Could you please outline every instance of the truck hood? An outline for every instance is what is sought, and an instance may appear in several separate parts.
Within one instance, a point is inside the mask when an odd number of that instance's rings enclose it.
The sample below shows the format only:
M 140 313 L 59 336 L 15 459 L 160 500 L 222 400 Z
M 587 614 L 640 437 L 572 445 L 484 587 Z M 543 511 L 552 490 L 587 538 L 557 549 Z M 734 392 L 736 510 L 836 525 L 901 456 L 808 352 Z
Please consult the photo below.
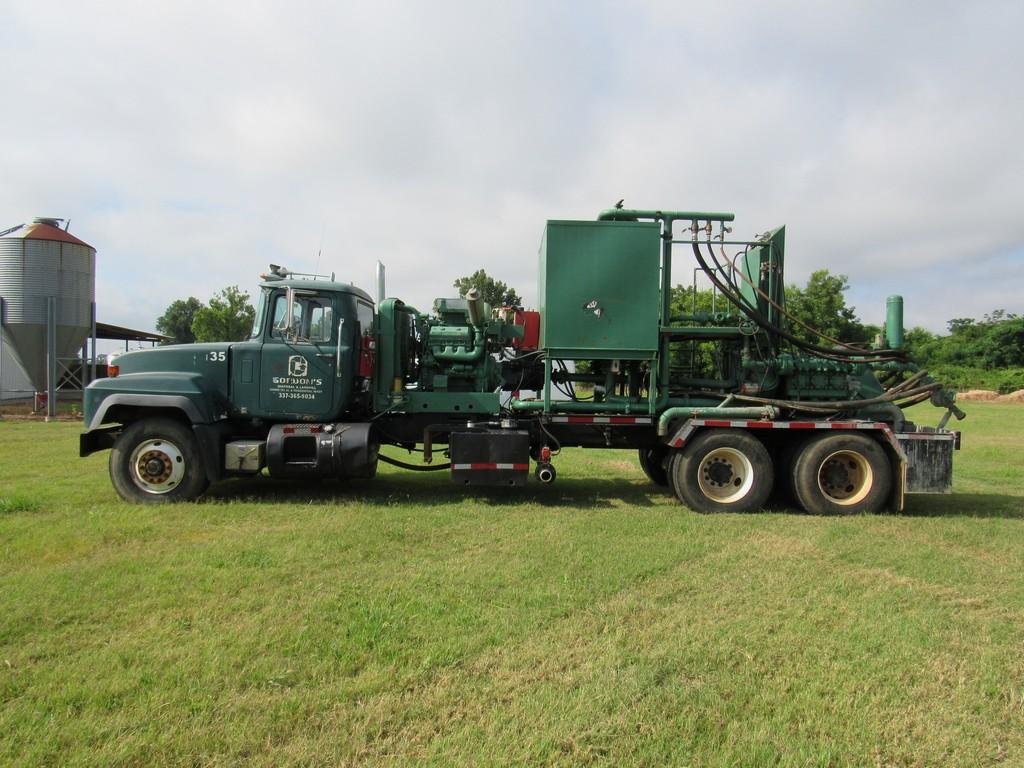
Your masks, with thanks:
M 121 377 L 129 376 L 134 378 L 138 375 L 171 373 L 178 374 L 189 374 L 198 379 L 197 385 L 207 393 L 227 397 L 229 392 L 231 349 L 231 342 L 203 343 L 165 346 L 125 353 L 117 356 L 110 364 L 118 366 Z
M 163 346 L 119 354 L 109 363 L 118 366 L 121 374 L 171 371 L 178 372 L 194 372 L 218 378 L 218 374 L 227 374 L 231 342 L 219 343 L 203 343 Z

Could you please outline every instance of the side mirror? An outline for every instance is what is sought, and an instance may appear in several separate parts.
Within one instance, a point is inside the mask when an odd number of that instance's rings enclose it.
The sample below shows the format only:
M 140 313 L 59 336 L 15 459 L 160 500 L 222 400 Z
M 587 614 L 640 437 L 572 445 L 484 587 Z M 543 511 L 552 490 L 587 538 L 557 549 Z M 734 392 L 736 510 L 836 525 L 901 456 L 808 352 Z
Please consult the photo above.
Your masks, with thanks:
M 274 330 L 281 332 L 286 336 L 293 335 L 296 330 L 294 327 L 294 303 L 295 297 L 294 288 L 288 287 L 286 293 L 286 306 L 284 316 L 274 324 Z

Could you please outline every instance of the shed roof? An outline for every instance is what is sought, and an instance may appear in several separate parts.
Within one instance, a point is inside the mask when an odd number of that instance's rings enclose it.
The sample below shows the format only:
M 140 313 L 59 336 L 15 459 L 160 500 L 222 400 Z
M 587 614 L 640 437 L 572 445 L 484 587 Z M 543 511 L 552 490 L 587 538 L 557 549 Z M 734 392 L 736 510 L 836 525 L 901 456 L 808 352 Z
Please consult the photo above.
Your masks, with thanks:
M 172 338 L 155 332 L 137 330 L 105 323 L 96 322 L 97 339 L 128 341 L 136 341 L 157 342 L 168 341 Z

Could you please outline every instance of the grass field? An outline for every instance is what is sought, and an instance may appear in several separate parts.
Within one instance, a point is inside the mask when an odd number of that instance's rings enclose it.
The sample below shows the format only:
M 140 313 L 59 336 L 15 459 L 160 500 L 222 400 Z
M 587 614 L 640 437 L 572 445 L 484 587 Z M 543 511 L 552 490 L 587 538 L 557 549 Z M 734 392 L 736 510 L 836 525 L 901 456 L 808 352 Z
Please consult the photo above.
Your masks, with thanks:
M 557 459 L 560 480 L 552 487 L 468 495 L 441 476 L 424 476 L 384 468 L 370 483 L 285 484 L 264 479 L 222 483 L 201 504 L 139 508 L 118 501 L 106 475 L 106 454 L 77 459 L 77 424 L 0 423 L 0 765 L 379 765 L 965 766 L 1024 764 L 1024 407 L 971 404 L 956 468 L 956 495 L 910 498 L 906 514 L 835 519 L 788 513 L 700 516 L 646 483 L 631 452 L 567 451 Z M 917 417 L 933 424 L 940 412 L 925 407 Z

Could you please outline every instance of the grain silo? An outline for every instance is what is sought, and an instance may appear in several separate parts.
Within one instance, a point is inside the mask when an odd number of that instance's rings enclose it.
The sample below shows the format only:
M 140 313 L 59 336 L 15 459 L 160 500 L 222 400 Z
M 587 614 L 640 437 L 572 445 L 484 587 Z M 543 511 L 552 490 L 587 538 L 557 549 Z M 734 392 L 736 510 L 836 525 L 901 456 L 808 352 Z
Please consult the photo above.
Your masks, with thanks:
M 55 415 L 57 379 L 63 372 L 62 362 L 76 358 L 90 332 L 94 315 L 95 281 L 95 249 L 60 227 L 61 219 L 35 218 L 32 223 L 15 226 L 0 233 L 0 322 L 4 349 L 18 362 L 36 391 L 48 393 L 48 414 Z

